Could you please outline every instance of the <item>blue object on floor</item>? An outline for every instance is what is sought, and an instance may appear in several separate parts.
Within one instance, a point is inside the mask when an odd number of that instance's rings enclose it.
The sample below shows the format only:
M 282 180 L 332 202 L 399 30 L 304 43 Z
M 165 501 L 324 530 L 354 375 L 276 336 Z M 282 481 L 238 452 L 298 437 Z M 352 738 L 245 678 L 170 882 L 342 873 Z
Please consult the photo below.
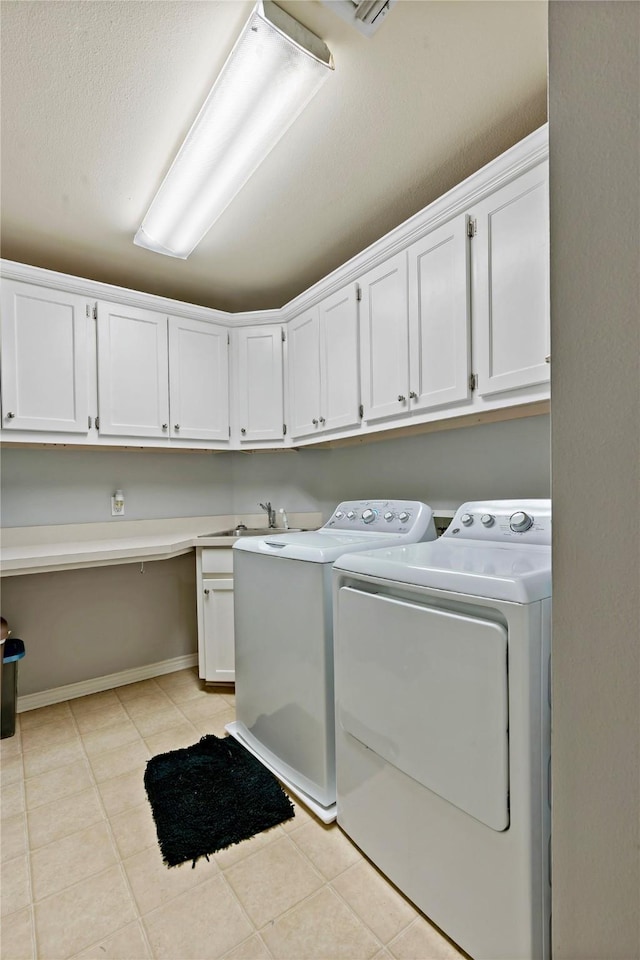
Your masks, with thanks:
M 0 707 L 0 740 L 15 735 L 15 726 L 17 695 L 17 662 L 24 657 L 26 652 L 24 642 L 17 638 L 7 638 L 2 648 L 2 673 Z

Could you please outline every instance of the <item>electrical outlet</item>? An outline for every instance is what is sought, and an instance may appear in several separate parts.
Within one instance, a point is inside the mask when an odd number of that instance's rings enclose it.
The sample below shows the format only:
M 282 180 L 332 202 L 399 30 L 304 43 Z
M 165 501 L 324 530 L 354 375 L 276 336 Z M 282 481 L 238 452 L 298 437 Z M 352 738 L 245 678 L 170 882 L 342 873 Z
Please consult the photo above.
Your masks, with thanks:
M 124 516 L 124 497 L 122 491 L 118 490 L 115 494 L 111 496 L 111 512 L 112 516 Z

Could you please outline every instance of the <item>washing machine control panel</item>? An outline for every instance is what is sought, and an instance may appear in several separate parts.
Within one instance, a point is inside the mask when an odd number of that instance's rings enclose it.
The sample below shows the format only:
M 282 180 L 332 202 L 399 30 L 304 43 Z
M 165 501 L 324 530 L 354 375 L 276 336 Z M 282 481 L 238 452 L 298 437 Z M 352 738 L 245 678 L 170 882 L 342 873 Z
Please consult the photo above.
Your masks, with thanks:
M 551 544 L 551 500 L 540 499 L 538 500 L 504 500 L 467 502 L 460 506 L 443 537 L 490 542 L 506 542 L 540 544 Z
M 323 529 L 339 532 L 346 531 L 356 533 L 392 534 L 402 537 L 406 536 L 407 541 L 413 542 L 436 538 L 432 512 L 427 505 L 419 501 L 391 500 L 363 500 L 342 502 L 335 509 Z

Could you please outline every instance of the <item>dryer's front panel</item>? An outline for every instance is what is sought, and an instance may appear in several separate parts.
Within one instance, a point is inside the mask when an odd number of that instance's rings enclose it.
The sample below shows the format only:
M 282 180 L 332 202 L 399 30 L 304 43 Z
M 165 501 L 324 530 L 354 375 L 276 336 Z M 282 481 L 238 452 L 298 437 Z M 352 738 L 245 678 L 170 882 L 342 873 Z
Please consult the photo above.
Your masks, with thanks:
M 507 631 L 503 624 L 343 586 L 340 590 L 336 625 L 337 719 L 343 730 L 407 775 L 494 830 L 503 832 L 509 825 L 508 710 Z

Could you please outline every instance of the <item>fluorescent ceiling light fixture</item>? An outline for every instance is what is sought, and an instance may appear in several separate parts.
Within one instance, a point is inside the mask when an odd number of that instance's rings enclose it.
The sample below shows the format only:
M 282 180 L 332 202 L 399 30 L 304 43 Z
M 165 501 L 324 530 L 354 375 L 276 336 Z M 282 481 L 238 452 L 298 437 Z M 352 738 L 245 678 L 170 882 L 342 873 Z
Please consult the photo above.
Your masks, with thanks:
M 332 55 L 322 41 L 269 0 L 258 2 L 162 183 L 134 239 L 135 244 L 166 255 L 186 259 L 315 94 L 333 68 Z

